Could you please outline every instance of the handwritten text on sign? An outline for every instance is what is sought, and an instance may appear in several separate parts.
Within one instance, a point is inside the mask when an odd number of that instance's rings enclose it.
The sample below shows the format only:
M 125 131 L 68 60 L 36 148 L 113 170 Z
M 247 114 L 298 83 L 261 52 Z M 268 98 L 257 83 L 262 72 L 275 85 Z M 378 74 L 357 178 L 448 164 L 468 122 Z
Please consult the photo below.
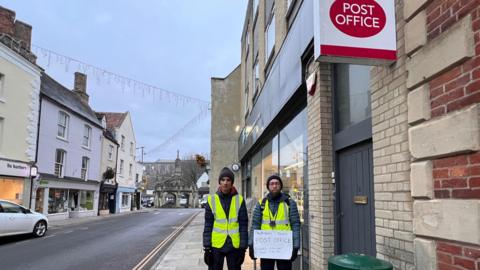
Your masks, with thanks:
M 292 235 L 292 231 L 278 231 L 254 230 L 254 254 L 256 258 L 276 259 L 289 260 L 291 257 L 293 248 Z

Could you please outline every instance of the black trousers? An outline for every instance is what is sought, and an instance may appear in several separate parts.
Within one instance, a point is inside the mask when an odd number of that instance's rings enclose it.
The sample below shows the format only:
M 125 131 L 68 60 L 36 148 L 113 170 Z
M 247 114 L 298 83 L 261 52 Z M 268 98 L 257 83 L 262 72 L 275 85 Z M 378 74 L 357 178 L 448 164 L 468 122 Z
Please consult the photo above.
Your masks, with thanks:
M 212 265 L 210 265 L 208 269 L 211 270 L 223 270 L 224 262 L 224 261 L 226 257 L 228 270 L 239 270 L 241 269 L 241 265 L 236 265 L 238 253 L 233 250 L 229 252 L 226 253 L 219 250 L 213 249 L 212 251 L 213 257 L 213 261 Z
M 278 270 L 291 270 L 292 268 L 292 261 L 290 260 L 284 260 L 266 259 L 260 259 L 260 262 L 261 270 L 274 270 L 275 262 L 276 262 Z

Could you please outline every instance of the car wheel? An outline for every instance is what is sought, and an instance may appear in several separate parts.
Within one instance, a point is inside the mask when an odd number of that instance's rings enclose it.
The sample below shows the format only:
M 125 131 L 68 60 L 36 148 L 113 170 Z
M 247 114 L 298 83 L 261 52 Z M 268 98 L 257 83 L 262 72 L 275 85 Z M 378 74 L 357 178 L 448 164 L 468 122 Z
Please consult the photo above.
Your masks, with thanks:
M 36 237 L 40 237 L 44 236 L 47 230 L 47 225 L 45 221 L 41 220 L 36 223 L 33 230 L 33 235 Z

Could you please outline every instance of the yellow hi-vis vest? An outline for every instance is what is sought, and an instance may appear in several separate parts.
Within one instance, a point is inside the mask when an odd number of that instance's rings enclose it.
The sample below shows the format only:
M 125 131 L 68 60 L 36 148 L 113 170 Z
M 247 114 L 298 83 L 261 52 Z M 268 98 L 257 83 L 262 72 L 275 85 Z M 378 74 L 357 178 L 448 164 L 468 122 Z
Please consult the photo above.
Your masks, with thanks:
M 231 201 L 228 219 L 220 201 L 218 194 L 208 196 L 208 203 L 211 209 L 214 216 L 214 221 L 212 235 L 211 239 L 212 247 L 217 248 L 222 248 L 228 236 L 230 236 L 234 248 L 239 248 L 240 244 L 240 238 L 238 218 L 238 214 L 240 206 L 243 201 L 243 197 L 241 195 L 237 195 L 233 196 Z
M 262 218 L 261 230 L 277 230 L 290 231 L 291 229 L 289 218 L 289 207 L 287 203 L 283 201 L 279 204 L 276 215 L 273 215 L 270 210 L 268 200 L 265 200 L 265 203 L 263 211 Z M 262 205 L 262 199 L 258 202 Z M 276 225 L 272 227 L 272 222 Z

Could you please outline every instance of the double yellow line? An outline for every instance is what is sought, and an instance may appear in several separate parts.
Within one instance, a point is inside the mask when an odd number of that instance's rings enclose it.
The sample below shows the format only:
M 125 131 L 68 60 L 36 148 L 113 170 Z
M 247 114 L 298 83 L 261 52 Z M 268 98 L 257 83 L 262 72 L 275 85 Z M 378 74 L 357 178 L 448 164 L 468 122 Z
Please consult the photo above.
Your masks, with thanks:
M 169 241 L 176 237 L 184 228 L 187 225 L 200 213 L 197 213 L 193 215 L 183 223 L 177 228 L 166 238 L 161 242 L 145 257 L 135 266 L 131 269 L 134 270 L 143 270 L 143 269 L 150 261 L 152 259 L 157 255 L 159 251 L 169 243 Z

